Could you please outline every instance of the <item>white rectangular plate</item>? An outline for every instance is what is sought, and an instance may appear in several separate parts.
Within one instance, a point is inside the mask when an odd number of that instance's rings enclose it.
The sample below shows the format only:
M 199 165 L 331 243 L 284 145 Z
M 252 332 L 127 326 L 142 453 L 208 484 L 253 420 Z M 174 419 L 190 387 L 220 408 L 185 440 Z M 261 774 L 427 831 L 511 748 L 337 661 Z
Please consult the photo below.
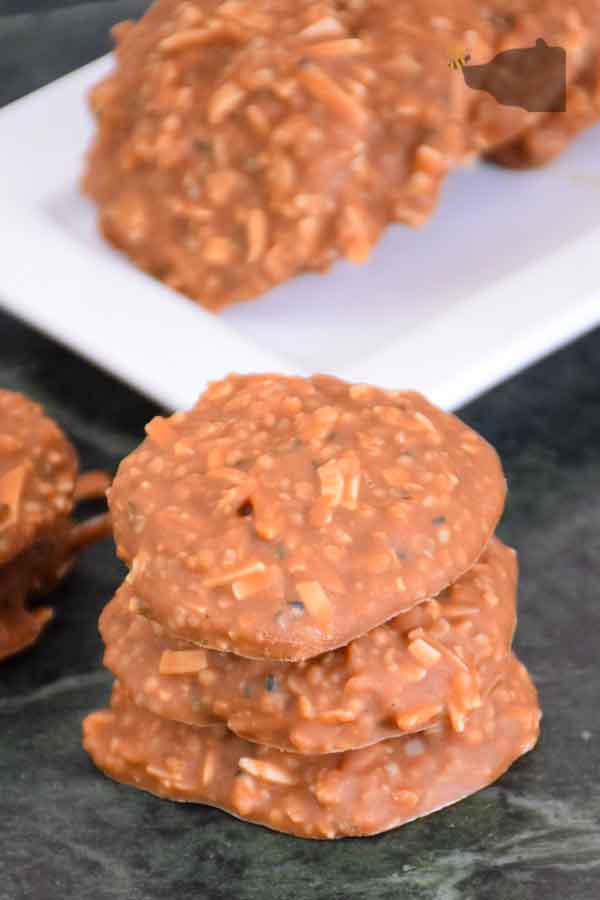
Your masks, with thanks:
M 445 408 L 457 406 L 600 321 L 600 282 L 597 263 L 600 235 L 600 128 L 586 132 L 556 164 L 540 171 L 516 173 L 481 165 L 454 174 L 447 180 L 438 214 L 418 233 L 397 225 L 389 229 L 366 266 L 338 263 L 329 274 L 300 276 L 258 300 L 231 307 L 219 316 L 212 315 L 138 270 L 96 235 L 93 208 L 79 196 L 77 184 L 83 155 L 94 130 L 84 101 L 87 90 L 111 67 L 110 58 L 101 59 L 0 111 L 0 304 L 170 408 L 191 405 L 207 381 L 233 371 L 330 372 L 351 380 L 368 381 L 389 387 L 420 389 Z

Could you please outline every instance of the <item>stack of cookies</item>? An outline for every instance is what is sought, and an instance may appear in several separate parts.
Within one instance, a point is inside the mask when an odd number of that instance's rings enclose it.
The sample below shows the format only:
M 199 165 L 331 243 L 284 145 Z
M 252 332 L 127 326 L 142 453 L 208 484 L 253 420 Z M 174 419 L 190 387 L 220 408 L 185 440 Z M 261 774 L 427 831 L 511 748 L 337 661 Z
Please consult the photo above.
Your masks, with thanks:
M 539 713 L 535 691 L 524 668 L 512 654 L 517 574 L 515 553 L 493 536 L 505 499 L 505 481 L 496 452 L 470 428 L 416 394 L 348 384 L 329 377 L 233 376 L 211 385 L 191 412 L 152 420 L 144 443 L 122 463 L 109 496 L 118 550 L 131 572 L 100 618 L 106 664 L 116 677 L 110 709 L 90 715 L 84 725 L 84 744 L 98 766 L 114 778 L 167 798 L 216 805 L 242 818 L 305 837 L 320 838 L 378 833 L 448 805 L 492 782 L 537 740 Z
M 10 657 L 33 643 L 53 614 L 49 607 L 28 607 L 29 595 L 48 592 L 69 571 L 78 550 L 95 538 L 109 531 L 108 516 L 100 516 L 81 524 L 72 522 L 71 513 L 77 501 L 103 495 L 108 482 L 104 474 L 93 472 L 79 478 L 76 452 L 60 428 L 44 414 L 42 408 L 20 394 L 0 389 L 0 660 Z

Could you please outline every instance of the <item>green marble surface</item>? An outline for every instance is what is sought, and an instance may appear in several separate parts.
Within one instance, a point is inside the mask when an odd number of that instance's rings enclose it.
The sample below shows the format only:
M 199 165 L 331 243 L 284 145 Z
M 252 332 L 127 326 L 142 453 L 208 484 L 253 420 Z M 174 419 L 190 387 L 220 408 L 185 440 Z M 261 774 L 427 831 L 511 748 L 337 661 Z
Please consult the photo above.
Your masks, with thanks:
M 511 491 L 500 535 L 519 549 L 521 567 L 520 620 L 516 646 L 539 686 L 544 715 L 541 744 L 493 787 L 441 813 L 377 838 L 320 843 L 303 841 L 244 824 L 216 810 L 168 803 L 111 783 L 93 768 L 79 745 L 82 716 L 106 702 L 110 681 L 100 665 L 102 650 L 96 627 L 97 616 L 124 574 L 108 539 L 85 552 L 75 572 L 52 598 L 58 614 L 39 646 L 0 669 L 0 900 L 288 900 L 578 900 L 599 900 L 600 884 L 600 329 L 533 367 L 466 407 L 461 414 L 500 449 Z M 144 423 L 158 410 L 150 403 L 60 347 L 0 312 L 0 386 L 22 390 L 44 403 L 75 441 L 85 466 L 113 467 L 141 438 Z M 5 102 L 105 50 L 108 24 L 142 9 L 143 2 L 0 1 L 0 102 Z
M 172 896 L 182 900 L 251 900 L 267 898 L 334 900 L 405 898 L 460 900 L 485 898 L 597 900 L 600 869 L 600 665 L 598 660 L 600 613 L 600 331 L 596 332 L 525 372 L 462 410 L 462 415 L 498 446 L 509 476 L 510 499 L 500 533 L 520 551 L 522 576 L 517 647 L 539 686 L 544 714 L 541 743 L 495 786 L 439 814 L 377 838 L 318 844 L 274 834 L 210 809 L 173 805 L 111 783 L 95 771 L 80 747 L 80 723 L 86 712 L 105 703 L 110 681 L 100 666 L 102 649 L 95 625 L 98 613 L 124 574 L 108 539 L 85 553 L 76 571 L 53 598 L 59 615 L 38 647 L 3 666 L 0 676 L 0 900 L 45 900 L 72 897 L 88 900 L 152 900 Z M 145 421 L 156 411 L 153 406 L 71 354 L 0 313 L 0 385 L 24 390 L 43 401 L 74 438 L 85 464 L 112 467 L 138 441 Z

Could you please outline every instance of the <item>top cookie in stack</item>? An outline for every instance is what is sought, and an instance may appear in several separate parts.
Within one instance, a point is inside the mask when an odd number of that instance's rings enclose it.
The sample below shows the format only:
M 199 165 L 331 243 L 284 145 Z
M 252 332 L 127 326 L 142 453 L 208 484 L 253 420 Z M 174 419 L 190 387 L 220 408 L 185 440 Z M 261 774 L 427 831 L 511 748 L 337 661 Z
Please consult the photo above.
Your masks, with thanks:
M 153 420 L 147 427 L 147 440 L 122 463 L 109 496 L 118 551 L 131 569 L 128 580 L 134 608 L 180 639 L 249 657 L 300 661 L 343 645 L 443 590 L 473 566 L 492 535 L 505 502 L 505 481 L 497 454 L 482 438 L 455 417 L 436 408 L 417 393 L 386 391 L 364 385 L 350 385 L 329 376 L 299 377 L 234 375 L 211 385 L 191 412 Z

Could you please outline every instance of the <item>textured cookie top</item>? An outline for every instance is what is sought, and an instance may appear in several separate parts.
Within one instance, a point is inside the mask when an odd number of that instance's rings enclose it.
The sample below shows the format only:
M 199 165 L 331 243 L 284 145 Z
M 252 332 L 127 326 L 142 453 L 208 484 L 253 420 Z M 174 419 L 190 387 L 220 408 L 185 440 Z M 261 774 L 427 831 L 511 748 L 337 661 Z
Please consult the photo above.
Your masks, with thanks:
M 117 28 L 117 69 L 92 92 L 91 105 L 99 126 L 84 181 L 85 190 L 100 204 L 102 231 L 145 269 L 212 308 L 261 293 L 303 269 L 326 269 L 340 254 L 357 261 L 365 259 L 389 219 L 420 224 L 434 207 L 440 182 L 460 152 L 457 120 L 464 88 L 449 76 L 446 59 L 455 36 L 471 26 L 466 10 L 446 27 L 432 27 L 430 19 L 442 18 L 444 0 L 431 0 L 399 10 L 388 2 L 353 3 L 313 3 L 302 0 L 257 0 L 253 3 L 159 0 L 139 22 Z
M 376 834 L 452 804 L 495 780 L 520 755 L 532 749 L 538 738 L 540 713 L 535 690 L 523 666 L 514 657 L 510 660 L 506 679 L 495 689 L 488 701 L 471 714 L 462 733 L 442 724 L 421 734 L 382 741 L 373 747 L 323 756 L 301 756 L 251 744 L 220 728 L 200 728 L 169 722 L 135 705 L 118 682 L 113 690 L 111 709 L 93 713 L 83 722 L 84 747 L 99 767 L 117 780 L 174 800 L 204 803 L 220 807 L 241 818 L 304 837 L 323 838 Z
M 13 558 L 43 533 L 51 529 L 55 522 L 69 513 L 72 507 L 78 464 L 75 451 L 59 427 L 45 415 L 40 406 L 21 395 L 7 390 L 0 390 L 0 565 Z
M 139 610 L 181 638 L 247 656 L 303 659 L 344 644 L 446 587 L 474 563 L 490 538 L 503 508 L 505 483 L 497 454 L 483 439 L 454 416 L 441 411 L 416 393 L 384 391 L 365 385 L 350 385 L 329 376 L 299 377 L 234 375 L 211 385 L 191 411 L 149 423 L 147 440 L 121 464 L 109 498 L 119 555 L 133 568 L 129 577 Z
M 116 69 L 92 93 L 91 104 L 98 126 L 83 186 L 99 205 L 102 232 L 144 269 L 211 308 L 259 294 L 304 269 L 324 270 L 339 256 L 362 262 L 388 222 L 423 224 L 435 206 L 440 185 L 447 172 L 466 157 L 509 139 L 533 122 L 532 114 L 513 106 L 502 106 L 484 91 L 468 89 L 460 72 L 448 69 L 448 57 L 469 53 L 473 63 L 487 63 L 499 50 L 533 44 L 542 33 L 548 42 L 579 51 L 584 41 L 582 22 L 592 0 L 565 7 L 560 0 L 511 0 L 500 5 L 442 0 L 354 0 L 342 3 L 337 0 L 226 0 L 158 0 L 138 23 L 125 23 L 117 29 Z M 573 53 L 572 67 L 577 67 L 580 53 Z
M 366 746 L 385 738 L 418 731 L 448 719 L 456 732 L 464 729 L 466 716 L 483 702 L 504 672 L 515 626 L 516 554 L 493 538 L 480 559 L 465 575 L 438 596 L 394 618 L 344 647 L 307 661 L 248 660 L 234 654 L 210 650 L 171 637 L 160 625 L 130 611 L 131 588 L 126 582 L 101 614 L 100 630 L 106 645 L 104 662 L 139 705 L 164 718 L 194 725 L 225 724 L 241 738 L 305 754 L 331 753 Z

